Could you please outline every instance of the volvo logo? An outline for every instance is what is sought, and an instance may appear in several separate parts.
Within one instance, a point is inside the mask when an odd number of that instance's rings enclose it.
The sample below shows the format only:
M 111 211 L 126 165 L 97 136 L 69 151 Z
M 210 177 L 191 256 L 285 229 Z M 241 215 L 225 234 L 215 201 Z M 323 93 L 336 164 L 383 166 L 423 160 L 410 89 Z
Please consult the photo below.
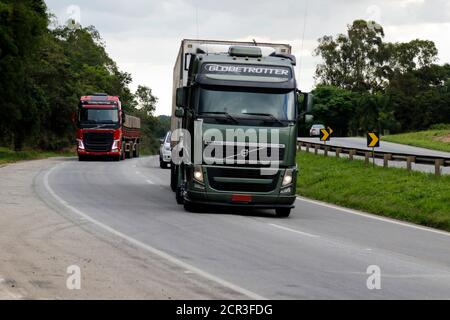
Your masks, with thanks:
M 247 149 L 242 149 L 240 153 L 243 158 L 247 158 L 249 154 L 249 150 Z

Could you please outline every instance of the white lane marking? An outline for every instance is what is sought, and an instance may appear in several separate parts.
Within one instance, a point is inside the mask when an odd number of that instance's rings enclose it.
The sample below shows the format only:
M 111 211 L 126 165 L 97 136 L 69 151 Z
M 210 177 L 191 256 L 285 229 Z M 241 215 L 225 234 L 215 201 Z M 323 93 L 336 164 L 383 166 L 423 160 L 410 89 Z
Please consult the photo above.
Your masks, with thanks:
M 156 184 L 154 182 L 148 179 L 145 181 L 150 184 Z
M 278 228 L 287 231 L 288 231 L 299 234 L 310 237 L 316 238 L 320 238 L 320 236 L 304 232 L 293 229 L 279 225 L 271 223 L 268 224 L 276 228 Z
M 211 274 L 187 263 L 158 249 L 157 249 L 124 234 L 107 225 L 100 222 L 72 206 L 67 202 L 58 196 L 49 185 L 49 175 L 60 165 L 58 165 L 47 171 L 44 177 L 44 186 L 53 198 L 68 209 L 101 228 L 127 241 L 132 244 L 160 257 L 186 270 L 190 271 L 230 289 L 256 300 L 268 300 L 268 299 L 253 292 Z
M 379 221 L 386 222 L 403 226 L 423 231 L 426 231 L 446 236 L 450 236 L 450 233 L 443 231 L 421 226 L 388 218 L 378 216 L 371 214 L 349 209 L 326 203 L 297 196 L 297 200 L 310 203 L 321 206 L 352 214 Z
M 136 171 L 136 174 L 140 175 L 140 171 Z

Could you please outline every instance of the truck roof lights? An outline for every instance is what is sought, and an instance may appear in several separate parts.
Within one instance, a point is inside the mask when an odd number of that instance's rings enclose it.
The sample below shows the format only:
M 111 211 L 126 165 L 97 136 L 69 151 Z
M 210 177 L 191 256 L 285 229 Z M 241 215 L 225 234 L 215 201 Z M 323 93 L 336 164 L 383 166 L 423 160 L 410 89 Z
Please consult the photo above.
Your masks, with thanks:
M 262 58 L 262 53 L 261 48 L 257 47 L 243 46 L 231 46 L 229 49 L 229 56 L 244 57 Z

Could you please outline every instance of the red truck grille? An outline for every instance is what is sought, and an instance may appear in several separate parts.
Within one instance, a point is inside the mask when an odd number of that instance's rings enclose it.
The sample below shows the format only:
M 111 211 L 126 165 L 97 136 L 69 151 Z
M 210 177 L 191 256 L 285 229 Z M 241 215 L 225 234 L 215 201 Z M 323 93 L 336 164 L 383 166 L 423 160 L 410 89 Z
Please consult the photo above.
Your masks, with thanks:
M 83 140 L 86 151 L 93 152 L 107 152 L 111 151 L 113 140 L 113 132 L 85 132 L 83 135 Z

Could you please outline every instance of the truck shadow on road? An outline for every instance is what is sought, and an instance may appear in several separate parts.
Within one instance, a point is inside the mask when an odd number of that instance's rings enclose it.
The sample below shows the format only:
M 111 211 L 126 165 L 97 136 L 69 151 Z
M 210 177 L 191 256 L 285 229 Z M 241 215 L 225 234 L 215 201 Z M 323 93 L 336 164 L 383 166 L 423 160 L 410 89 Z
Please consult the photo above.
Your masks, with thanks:
M 212 215 L 216 214 L 227 215 L 240 216 L 255 217 L 270 218 L 274 218 L 278 219 L 275 214 L 274 210 L 266 209 L 257 209 L 234 207 L 209 206 L 208 206 L 196 207 L 194 211 L 189 211 L 189 213 L 194 214 L 202 214 L 206 215 L 208 214 Z

